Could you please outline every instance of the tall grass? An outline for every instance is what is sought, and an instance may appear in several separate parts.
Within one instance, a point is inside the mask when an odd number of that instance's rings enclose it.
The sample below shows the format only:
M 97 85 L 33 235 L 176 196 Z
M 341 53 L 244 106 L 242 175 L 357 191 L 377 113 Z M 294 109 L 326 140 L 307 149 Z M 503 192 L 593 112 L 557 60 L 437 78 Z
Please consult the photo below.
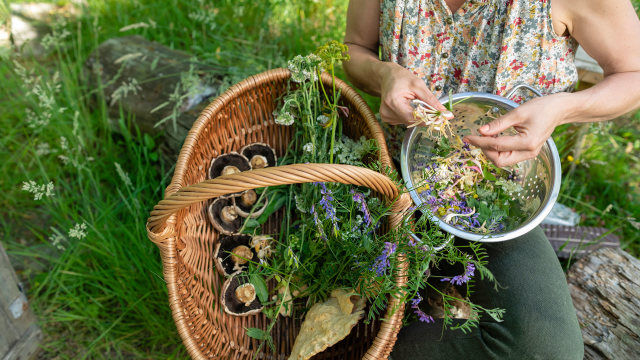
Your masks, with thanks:
M 22 273 L 29 278 L 29 296 L 45 332 L 43 358 L 185 358 L 185 353 L 171 317 L 158 251 L 147 239 L 144 225 L 150 209 L 161 197 L 173 171 L 157 161 L 157 139 L 137 133 L 130 134 L 125 129 L 134 128 L 135 120 L 123 112 L 118 119 L 109 119 L 101 89 L 88 88 L 83 67 L 85 59 L 101 42 L 111 37 L 137 34 L 175 49 L 191 52 L 202 62 L 216 66 L 230 83 L 266 69 L 284 65 L 287 59 L 298 53 L 306 54 L 328 39 L 342 39 L 345 1 L 301 2 L 297 4 L 279 0 L 257 2 L 244 0 L 152 2 L 90 1 L 79 18 L 60 19 L 45 42 L 50 47 L 44 59 L 25 58 L 14 54 L 0 62 L 0 76 L 3 80 L 0 89 L 0 150 L 2 177 L 0 181 L 3 242 L 15 262 L 26 264 Z M 144 22 L 144 27 L 120 32 L 125 26 Z M 120 135 L 109 126 L 114 120 L 123 130 Z M 48 183 L 53 183 L 53 191 L 45 191 Z M 22 189 L 30 181 L 31 192 Z

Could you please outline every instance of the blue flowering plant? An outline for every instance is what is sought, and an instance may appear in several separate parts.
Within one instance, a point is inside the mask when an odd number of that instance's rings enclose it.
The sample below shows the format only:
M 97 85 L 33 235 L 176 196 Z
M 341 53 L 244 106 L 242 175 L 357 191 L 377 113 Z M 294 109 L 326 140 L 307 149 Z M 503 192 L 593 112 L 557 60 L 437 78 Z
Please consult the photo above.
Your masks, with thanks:
M 265 329 L 247 328 L 248 335 L 272 344 L 271 331 L 278 316 L 300 317 L 314 304 L 326 300 L 334 289 L 347 289 L 367 300 L 368 308 L 364 321 L 371 321 L 382 316 L 391 297 L 410 304 L 409 311 L 415 319 L 428 322 L 434 320 L 421 308 L 422 292 L 431 285 L 426 281 L 431 266 L 442 261 L 463 264 L 468 271 L 449 280 L 461 285 L 472 283 L 475 273 L 490 277 L 480 246 L 471 246 L 472 251 L 464 253 L 452 246 L 445 247 L 446 251 L 435 251 L 437 247 L 449 242 L 450 236 L 442 233 L 424 216 L 411 220 L 411 212 L 401 226 L 390 229 L 385 220 L 391 213 L 391 203 L 379 197 L 367 188 L 334 183 L 307 183 L 298 185 L 269 187 L 266 192 L 270 202 L 269 208 L 256 220 L 247 220 L 243 231 L 252 234 L 261 233 L 261 223 L 265 222 L 269 215 L 280 208 L 288 215 L 283 218 L 279 233 L 271 235 L 271 256 L 250 261 L 248 275 L 264 307 L 263 313 L 273 321 Z M 319 80 L 322 70 L 334 76 L 334 66 L 346 58 L 346 46 L 332 41 L 306 57 L 299 56 L 288 62 L 293 85 L 281 99 L 281 107 L 274 113 L 277 124 L 292 127 L 294 134 L 286 155 L 279 159 L 279 164 L 296 163 L 337 163 L 371 167 L 388 175 L 401 188 L 396 172 L 366 160 L 376 158 L 377 147 L 375 142 L 364 138 L 352 139 L 343 134 L 342 121 L 348 114 L 348 109 L 339 105 L 340 94 L 334 84 L 328 86 Z M 407 268 L 407 283 L 398 286 L 397 277 L 400 268 Z M 466 330 L 478 322 L 475 314 L 462 328 Z M 495 312 L 473 305 L 472 310 L 476 315 L 484 311 Z M 444 303 L 451 303 L 443 292 Z M 433 287 L 433 291 L 441 292 L 438 287 Z

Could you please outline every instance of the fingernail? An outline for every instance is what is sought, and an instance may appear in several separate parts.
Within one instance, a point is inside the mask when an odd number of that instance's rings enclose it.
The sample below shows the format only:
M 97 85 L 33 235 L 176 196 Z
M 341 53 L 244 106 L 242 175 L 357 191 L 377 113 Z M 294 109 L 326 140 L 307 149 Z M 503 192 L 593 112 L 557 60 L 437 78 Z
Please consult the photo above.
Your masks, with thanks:
M 489 126 L 488 125 L 484 125 L 478 129 L 479 131 L 484 132 L 488 131 L 489 130 Z
M 442 114 L 445 118 L 449 119 L 454 118 L 454 116 L 452 112 L 447 110 L 446 112 L 445 110 Z

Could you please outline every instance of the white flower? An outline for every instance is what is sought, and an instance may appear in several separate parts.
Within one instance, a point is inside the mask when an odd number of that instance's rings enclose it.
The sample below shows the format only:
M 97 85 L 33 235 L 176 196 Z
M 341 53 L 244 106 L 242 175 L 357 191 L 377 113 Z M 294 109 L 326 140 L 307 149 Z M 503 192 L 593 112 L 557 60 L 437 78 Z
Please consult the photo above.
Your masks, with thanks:
M 61 136 L 59 140 L 61 150 L 68 150 L 69 148 L 68 142 L 66 138 Z
M 124 171 L 119 163 L 115 162 L 114 163 L 115 167 L 118 174 L 123 183 L 128 187 L 133 188 L 133 185 L 131 180 L 128 174 Z
M 322 114 L 317 117 L 317 120 L 320 125 L 326 125 L 329 120 L 329 117 L 325 116 L 327 115 Z
M 136 78 L 129 78 L 129 82 L 123 81 L 119 87 L 111 94 L 111 98 L 110 105 L 111 106 L 115 105 L 115 103 L 127 97 L 129 93 L 136 95 L 141 88 Z
M 292 125 L 294 122 L 294 118 L 292 114 L 288 112 L 281 112 L 276 116 L 275 121 L 278 124 L 288 126 Z
M 66 240 L 64 236 L 56 233 L 48 237 L 49 241 L 51 241 L 52 245 L 58 249 L 59 250 L 63 250 L 66 248 L 65 247 L 62 243 L 62 241 Z
M 22 190 L 30 192 L 34 195 L 34 200 L 40 200 L 44 197 L 42 196 L 51 197 L 54 195 L 54 185 L 51 181 L 46 184 L 39 185 L 34 181 L 29 181 L 27 182 L 23 182 Z
M 52 151 L 52 150 L 49 144 L 45 142 L 43 143 L 38 143 L 36 147 L 36 151 L 35 151 L 37 156 L 41 156 L 50 154 Z
M 69 237 L 74 238 L 81 239 L 85 238 L 87 234 L 86 231 L 87 227 L 85 223 L 84 222 L 82 223 L 76 224 L 73 228 L 69 230 L 68 235 Z
M 309 142 L 303 146 L 303 150 L 306 152 L 311 153 L 315 150 L 314 145 L 313 143 Z
M 316 71 L 322 60 L 315 54 L 310 54 L 305 57 L 298 55 L 293 59 L 288 61 L 288 68 L 291 72 L 291 80 L 295 82 L 300 83 L 304 82 L 308 80 L 317 81 L 318 77 Z
M 523 190 L 522 186 L 514 181 L 510 180 L 505 180 L 501 178 L 494 183 L 499 186 L 503 188 L 508 194 L 512 194 L 521 192 Z

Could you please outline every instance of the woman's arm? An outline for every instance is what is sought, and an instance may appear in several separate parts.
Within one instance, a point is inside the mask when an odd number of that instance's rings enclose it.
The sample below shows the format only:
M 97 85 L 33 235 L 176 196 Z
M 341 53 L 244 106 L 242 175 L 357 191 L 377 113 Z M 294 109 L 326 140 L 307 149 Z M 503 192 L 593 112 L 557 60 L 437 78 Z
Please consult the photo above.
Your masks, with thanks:
M 554 17 L 565 25 L 568 31 L 581 45 L 603 68 L 606 79 L 589 89 L 574 93 L 560 93 L 531 100 L 479 130 L 481 136 L 468 136 L 464 140 L 483 149 L 488 158 L 499 166 L 507 166 L 537 156 L 543 144 L 557 126 L 565 123 L 602 121 L 614 118 L 630 111 L 640 106 L 640 22 L 629 0 L 554 0 L 553 7 Z M 493 137 L 509 127 L 513 127 L 518 131 L 518 135 Z
M 379 38 L 379 19 L 380 15 L 379 0 L 351 0 L 348 7 L 345 43 L 349 48 L 350 60 L 343 63 L 346 74 L 355 86 L 370 94 L 381 97 L 380 113 L 382 120 L 391 124 L 410 124 L 413 118 L 412 114 L 413 110 L 410 104 L 410 100 L 419 99 L 426 102 L 440 110 L 447 111 L 428 89 L 423 81 L 412 73 L 398 64 L 380 61 L 378 56 Z

